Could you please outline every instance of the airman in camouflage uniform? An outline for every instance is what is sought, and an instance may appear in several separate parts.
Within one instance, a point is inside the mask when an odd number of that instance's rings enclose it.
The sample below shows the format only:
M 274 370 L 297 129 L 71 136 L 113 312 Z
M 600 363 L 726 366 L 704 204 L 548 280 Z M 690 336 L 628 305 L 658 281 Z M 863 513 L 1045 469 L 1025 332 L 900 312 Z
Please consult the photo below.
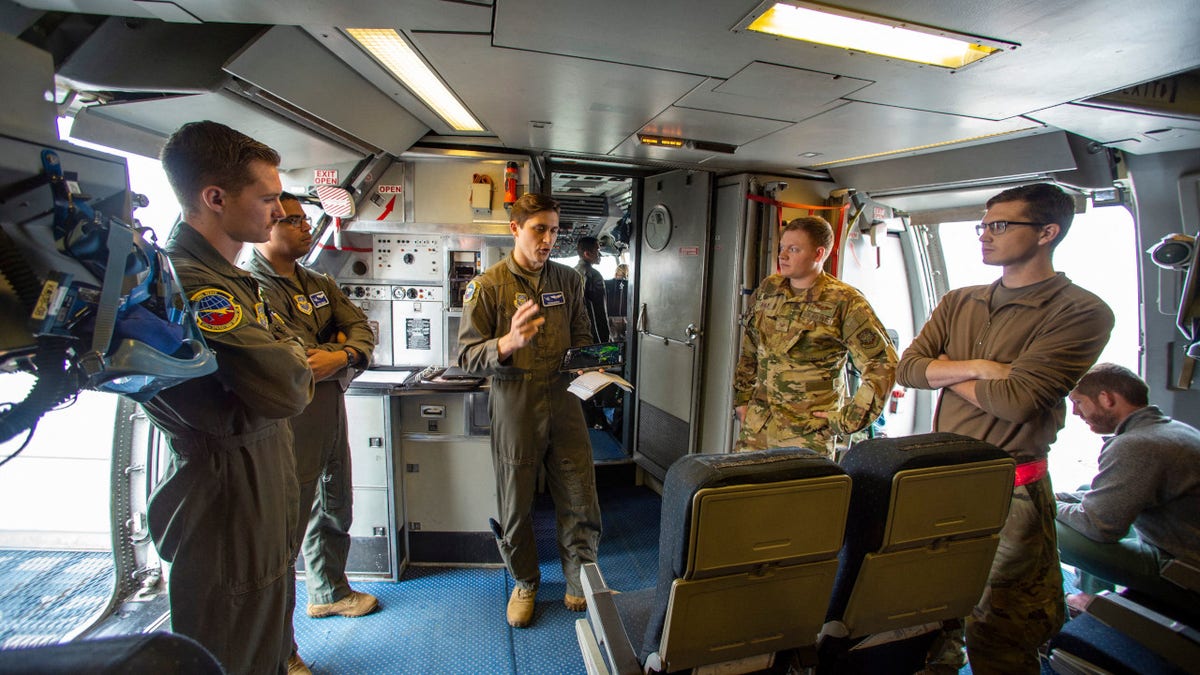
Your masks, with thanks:
M 832 229 L 822 218 L 810 217 L 793 220 L 784 231 L 780 255 L 781 274 L 769 276 L 760 286 L 746 326 L 734 382 L 734 400 L 743 424 L 736 451 L 748 451 L 787 446 L 806 447 L 832 459 L 834 436 L 848 435 L 863 428 L 879 416 L 893 384 L 897 355 L 886 331 L 861 293 L 851 286 L 820 271 L 832 243 Z M 848 398 L 844 374 L 848 356 L 862 375 L 862 382 L 853 398 Z

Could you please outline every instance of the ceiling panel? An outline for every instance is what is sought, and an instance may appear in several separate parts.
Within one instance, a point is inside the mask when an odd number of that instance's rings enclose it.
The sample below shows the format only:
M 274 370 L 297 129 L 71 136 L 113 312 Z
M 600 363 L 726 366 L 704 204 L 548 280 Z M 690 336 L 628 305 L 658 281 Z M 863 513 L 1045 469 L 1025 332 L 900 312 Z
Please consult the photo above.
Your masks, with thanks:
M 269 92 L 308 114 L 392 154 L 400 155 L 428 131 L 428 127 L 316 42 L 307 32 L 293 26 L 279 26 L 269 30 L 248 46 L 225 66 L 226 71 Z M 279 54 L 288 54 L 288 59 L 280 59 Z
M 452 34 L 420 34 L 413 36 L 419 50 L 462 99 L 466 106 L 509 147 L 529 147 L 605 155 L 705 79 L 699 76 L 495 47 L 487 36 Z M 552 122 L 549 127 L 535 128 L 530 122 Z
M 542 3 L 535 0 L 508 0 L 497 5 L 494 31 L 496 45 L 640 65 L 728 79 L 752 62 L 759 61 L 873 81 L 849 97 L 880 104 L 996 119 L 1002 119 L 1109 91 L 1114 83 L 1131 84 L 1200 66 L 1200 40 L 1194 39 L 1200 22 L 1200 3 L 1193 0 L 1161 0 L 1151 3 L 1056 0 L 1017 3 L 972 1 L 946 2 L 876 0 L 838 1 L 838 5 L 969 34 L 1018 43 L 1022 46 L 955 72 L 831 48 L 730 30 L 758 3 L 721 0 L 681 0 Z
M 291 25 L 336 25 L 343 26 L 475 32 L 487 32 L 491 29 L 492 9 L 490 0 L 473 0 L 469 2 L 451 2 L 444 0 L 404 0 L 402 8 L 393 0 L 286 0 L 257 1 L 237 0 L 172 0 L 174 4 L 204 22 L 216 22 Z M 151 11 L 149 3 L 139 3 L 132 0 L 21 0 L 20 4 L 37 9 L 146 18 L 167 18 L 160 9 Z
M 1020 118 L 1002 121 L 992 121 L 862 103 L 852 102 L 744 146 L 745 151 L 757 159 L 774 162 L 787 166 L 821 168 L 821 164 L 884 151 L 896 151 L 971 138 L 1010 132 L 1023 128 L 1040 127 L 1038 123 Z M 800 155 L 810 152 L 821 153 L 815 157 L 805 158 Z M 976 142 L 987 142 L 994 139 L 981 139 Z
M 223 92 L 166 98 L 90 107 L 88 113 L 109 121 L 134 127 L 141 132 L 142 146 L 146 146 L 146 140 L 158 136 L 164 141 L 176 129 L 186 123 L 199 120 L 210 120 L 226 124 L 275 149 L 281 156 L 281 171 L 359 161 L 361 155 L 312 133 L 230 93 Z M 140 147 L 139 154 L 148 154 L 147 147 Z
M 727 80 L 711 78 L 682 98 L 677 106 L 796 122 L 838 105 L 840 98 L 869 85 L 869 81 L 765 63 L 754 62 Z
M 1028 117 L 1134 154 L 1140 154 L 1200 148 L 1200 120 L 1171 117 L 1126 111 L 1116 112 L 1106 108 L 1081 104 L 1067 104 L 1029 114 Z

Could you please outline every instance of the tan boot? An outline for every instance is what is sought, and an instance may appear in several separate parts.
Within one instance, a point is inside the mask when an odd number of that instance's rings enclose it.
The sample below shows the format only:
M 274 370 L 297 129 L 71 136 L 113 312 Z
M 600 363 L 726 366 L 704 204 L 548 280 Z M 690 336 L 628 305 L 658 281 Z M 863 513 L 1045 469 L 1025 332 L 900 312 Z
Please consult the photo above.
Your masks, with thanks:
M 532 622 L 535 606 L 536 590 L 519 587 L 514 588 L 507 606 L 506 614 L 508 625 L 515 627 L 528 627 Z
M 287 663 L 288 675 L 312 675 L 312 672 L 297 653 L 292 653 Z
M 567 609 L 574 612 L 584 612 L 587 608 L 586 598 L 567 593 L 564 597 L 564 604 Z
M 378 606 L 378 599 L 372 595 L 351 590 L 348 595 L 332 603 L 322 604 L 308 604 L 307 613 L 310 618 L 319 618 L 336 615 L 347 617 L 359 617 L 374 611 Z

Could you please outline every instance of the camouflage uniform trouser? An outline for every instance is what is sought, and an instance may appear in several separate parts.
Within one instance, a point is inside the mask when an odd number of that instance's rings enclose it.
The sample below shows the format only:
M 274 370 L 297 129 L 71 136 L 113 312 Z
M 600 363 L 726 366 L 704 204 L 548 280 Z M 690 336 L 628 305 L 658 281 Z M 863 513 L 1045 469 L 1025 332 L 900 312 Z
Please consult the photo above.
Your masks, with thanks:
M 967 653 L 972 672 L 978 675 L 994 673 L 1040 673 L 1038 648 L 1058 632 L 1066 617 L 1055 525 L 1056 507 L 1050 477 L 1046 476 L 1040 480 L 1014 489 L 1010 511 L 1000 534 L 1000 542 L 982 598 L 966 622 Z
M 734 452 L 749 452 L 782 447 L 799 447 L 809 449 L 831 460 L 835 460 L 833 440 L 826 429 L 810 434 L 786 437 L 780 437 L 768 423 L 759 433 L 750 433 L 743 427 L 734 448 Z

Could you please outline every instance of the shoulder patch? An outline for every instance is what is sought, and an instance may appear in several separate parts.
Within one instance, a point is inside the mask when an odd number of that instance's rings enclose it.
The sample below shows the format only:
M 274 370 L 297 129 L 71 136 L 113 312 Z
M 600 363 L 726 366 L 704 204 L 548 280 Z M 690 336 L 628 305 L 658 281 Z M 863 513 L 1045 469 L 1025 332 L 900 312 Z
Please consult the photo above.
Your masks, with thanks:
M 234 302 L 232 294 L 216 288 L 204 288 L 192 294 L 189 299 L 196 312 L 198 327 L 206 332 L 221 333 L 231 330 L 241 323 L 243 311 L 241 307 Z
M 476 280 L 471 280 L 468 284 L 464 292 L 463 301 L 464 304 L 472 302 L 475 296 L 478 291 L 479 285 Z
M 270 328 L 270 321 L 266 310 L 266 306 L 265 302 L 258 302 L 254 306 L 257 322 L 265 328 Z

